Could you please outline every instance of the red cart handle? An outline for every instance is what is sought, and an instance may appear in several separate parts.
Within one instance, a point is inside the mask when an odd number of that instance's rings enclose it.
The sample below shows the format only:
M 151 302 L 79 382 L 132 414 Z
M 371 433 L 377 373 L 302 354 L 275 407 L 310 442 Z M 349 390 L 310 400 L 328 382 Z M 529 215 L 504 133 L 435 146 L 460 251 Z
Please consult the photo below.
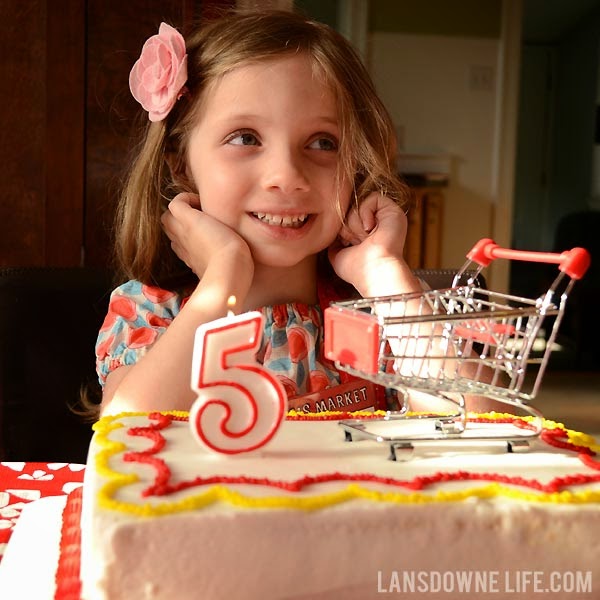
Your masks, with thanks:
M 545 263 L 555 263 L 559 265 L 558 269 L 576 280 L 581 279 L 589 267 L 591 260 L 589 252 L 583 248 L 578 247 L 559 253 L 514 250 L 500 247 L 492 239 L 484 238 L 476 243 L 466 257 L 483 267 L 488 266 L 492 261 L 498 258 Z

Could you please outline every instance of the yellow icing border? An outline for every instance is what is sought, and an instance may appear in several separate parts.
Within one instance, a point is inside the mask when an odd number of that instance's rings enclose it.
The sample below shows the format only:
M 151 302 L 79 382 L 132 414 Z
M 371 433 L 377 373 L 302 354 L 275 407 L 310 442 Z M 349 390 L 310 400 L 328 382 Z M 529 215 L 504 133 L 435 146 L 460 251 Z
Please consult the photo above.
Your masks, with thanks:
M 98 494 L 99 505 L 105 509 L 145 517 L 153 517 L 201 509 L 217 502 L 223 502 L 242 509 L 289 509 L 309 511 L 322 509 L 355 499 L 398 504 L 431 504 L 443 502 L 458 502 L 473 498 L 485 500 L 501 497 L 517 501 L 560 504 L 586 504 L 600 502 L 600 491 L 542 493 L 517 489 L 495 482 L 478 487 L 453 492 L 441 491 L 431 494 L 416 492 L 407 493 L 374 491 L 355 483 L 350 484 L 345 488 L 336 492 L 305 497 L 269 496 L 260 498 L 246 496 L 223 485 L 215 485 L 200 493 L 175 502 L 135 504 L 115 500 L 114 496 L 121 487 L 135 483 L 140 480 L 136 474 L 122 474 L 111 469 L 107 463 L 112 456 L 127 449 L 125 444 L 107 438 L 112 431 L 125 426 L 117 421 L 123 417 L 148 416 L 148 412 L 130 412 L 104 417 L 94 425 L 98 445 L 104 447 L 96 454 L 96 467 L 99 474 L 109 480 L 103 485 Z M 544 420 L 544 429 L 562 429 L 569 441 L 596 451 L 600 450 L 593 437 L 582 433 L 566 429 L 563 424 Z M 469 414 L 469 416 L 496 420 L 516 417 L 507 413 Z M 180 411 L 161 411 L 161 413 L 186 418 L 189 413 Z M 290 416 L 301 414 L 304 418 L 308 414 L 290 412 Z M 527 422 L 535 417 L 519 417 Z M 334 415 L 337 413 L 329 412 L 320 415 Z M 357 417 L 361 413 L 352 413 Z

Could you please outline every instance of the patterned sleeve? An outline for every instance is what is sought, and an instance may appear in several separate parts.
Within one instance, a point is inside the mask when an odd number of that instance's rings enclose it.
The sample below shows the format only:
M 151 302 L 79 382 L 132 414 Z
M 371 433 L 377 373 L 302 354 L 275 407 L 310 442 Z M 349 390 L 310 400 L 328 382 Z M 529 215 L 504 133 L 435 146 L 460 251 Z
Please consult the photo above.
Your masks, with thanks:
M 130 281 L 115 289 L 111 295 L 108 313 L 101 327 L 96 344 L 96 368 L 100 383 L 103 387 L 109 373 L 122 365 L 133 365 L 141 358 L 170 324 L 181 308 L 182 298 L 176 293 L 156 287 L 144 285 L 138 281 Z

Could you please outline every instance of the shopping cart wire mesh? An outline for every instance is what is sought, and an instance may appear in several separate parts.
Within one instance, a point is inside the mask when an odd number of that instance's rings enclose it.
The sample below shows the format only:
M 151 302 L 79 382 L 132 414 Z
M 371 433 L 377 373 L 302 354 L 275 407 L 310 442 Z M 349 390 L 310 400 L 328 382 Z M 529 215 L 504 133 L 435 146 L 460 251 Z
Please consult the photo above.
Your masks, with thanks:
M 502 249 L 490 239 L 482 239 L 467 254 L 468 261 L 457 273 L 452 288 L 333 303 L 325 312 L 325 354 L 337 367 L 354 375 L 402 392 L 407 399 L 399 414 L 388 413 L 387 420 L 402 418 L 410 409 L 410 390 L 418 390 L 453 403 L 456 411 L 447 419 L 437 420 L 442 435 L 460 435 L 464 433 L 466 421 L 465 395 L 480 395 L 521 408 L 527 414 L 541 418 L 541 414 L 529 404 L 538 391 L 561 320 L 568 295 L 575 281 L 581 278 L 589 266 L 590 258 L 587 250 L 576 248 L 559 254 Z M 530 299 L 483 289 L 474 284 L 482 270 L 497 258 L 553 263 L 560 265 L 558 275 L 548 290 L 538 298 Z M 542 326 L 548 317 L 554 317 L 544 352 L 539 356 L 532 350 L 542 332 Z M 527 379 L 528 366 L 536 364 L 536 377 Z M 540 422 L 533 435 L 542 430 Z

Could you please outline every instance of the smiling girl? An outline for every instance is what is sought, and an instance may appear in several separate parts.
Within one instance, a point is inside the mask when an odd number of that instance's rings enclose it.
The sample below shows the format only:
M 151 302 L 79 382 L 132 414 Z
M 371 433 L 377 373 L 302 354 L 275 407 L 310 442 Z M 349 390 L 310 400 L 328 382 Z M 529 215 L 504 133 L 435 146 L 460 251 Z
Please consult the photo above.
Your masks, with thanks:
M 118 213 L 117 255 L 126 282 L 112 293 L 109 311 L 97 340 L 97 367 L 104 391 L 101 411 L 189 409 L 196 396 L 189 387 L 194 332 L 199 325 L 225 315 L 229 296 L 237 298 L 236 312 L 259 308 L 267 319 L 259 360 L 279 378 L 290 398 L 338 385 L 343 377 L 322 355 L 322 307 L 331 299 L 353 293 L 369 296 L 420 290 L 420 285 L 402 258 L 407 222 L 402 208 L 407 191 L 395 173 L 395 141 L 392 123 L 363 65 L 348 42 L 331 28 L 290 12 L 232 13 L 201 28 L 186 40 L 166 23 L 145 45 L 129 79 L 133 94 L 150 116 L 144 143 L 129 175 Z

